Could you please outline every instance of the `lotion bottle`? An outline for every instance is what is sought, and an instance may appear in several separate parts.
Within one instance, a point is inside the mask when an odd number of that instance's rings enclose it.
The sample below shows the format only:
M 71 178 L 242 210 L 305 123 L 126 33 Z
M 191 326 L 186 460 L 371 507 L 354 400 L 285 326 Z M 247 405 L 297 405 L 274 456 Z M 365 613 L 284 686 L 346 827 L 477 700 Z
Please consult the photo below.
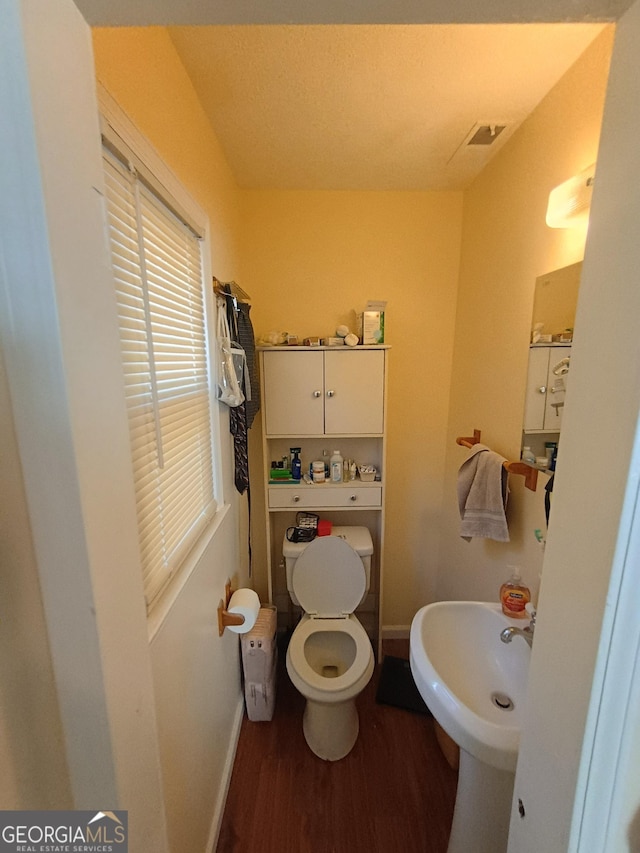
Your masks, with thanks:
M 509 567 L 511 570 L 511 577 L 500 587 L 500 600 L 503 613 L 511 618 L 526 618 L 527 614 L 525 608 L 531 599 L 530 589 L 522 583 L 520 571 L 517 567 Z

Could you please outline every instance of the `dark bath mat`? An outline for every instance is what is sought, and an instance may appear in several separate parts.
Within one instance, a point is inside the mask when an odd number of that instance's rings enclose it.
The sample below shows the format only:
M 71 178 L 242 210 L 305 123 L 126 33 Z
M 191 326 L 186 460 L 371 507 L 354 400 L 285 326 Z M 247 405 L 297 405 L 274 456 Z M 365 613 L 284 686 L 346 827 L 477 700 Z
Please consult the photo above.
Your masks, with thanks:
M 376 695 L 376 702 L 402 708 L 417 713 L 426 714 L 430 713 L 415 684 L 411 671 L 409 661 L 396 657 L 385 655 L 383 659 L 382 668 Z

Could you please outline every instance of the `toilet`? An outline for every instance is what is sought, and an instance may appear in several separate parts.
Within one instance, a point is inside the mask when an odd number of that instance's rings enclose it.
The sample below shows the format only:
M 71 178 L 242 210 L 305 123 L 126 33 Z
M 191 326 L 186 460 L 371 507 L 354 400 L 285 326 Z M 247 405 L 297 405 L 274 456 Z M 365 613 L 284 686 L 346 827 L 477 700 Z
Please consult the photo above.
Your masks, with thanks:
M 353 612 L 369 590 L 373 544 L 367 527 L 334 527 L 331 536 L 318 537 L 307 543 L 291 543 L 285 537 L 283 545 L 288 589 L 293 603 L 300 606 L 304 612 L 290 639 L 286 659 L 287 671 L 294 686 L 307 699 L 303 720 L 303 732 L 309 748 L 320 758 L 330 761 L 340 760 L 350 752 L 358 738 L 359 722 L 355 699 L 368 683 L 374 670 L 374 657 L 370 638 Z

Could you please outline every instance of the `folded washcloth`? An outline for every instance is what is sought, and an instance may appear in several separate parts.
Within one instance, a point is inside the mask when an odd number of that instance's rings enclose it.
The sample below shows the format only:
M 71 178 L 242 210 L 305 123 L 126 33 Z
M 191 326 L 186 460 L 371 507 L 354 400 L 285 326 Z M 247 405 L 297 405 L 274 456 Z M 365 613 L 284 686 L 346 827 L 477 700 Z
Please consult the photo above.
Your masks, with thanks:
M 461 521 L 460 536 L 467 539 L 476 538 L 488 538 L 502 542 L 510 541 L 505 512 L 508 490 L 507 480 L 508 472 L 503 466 L 505 459 L 482 444 L 476 444 L 472 449 L 471 454 L 459 469 L 457 489 Z

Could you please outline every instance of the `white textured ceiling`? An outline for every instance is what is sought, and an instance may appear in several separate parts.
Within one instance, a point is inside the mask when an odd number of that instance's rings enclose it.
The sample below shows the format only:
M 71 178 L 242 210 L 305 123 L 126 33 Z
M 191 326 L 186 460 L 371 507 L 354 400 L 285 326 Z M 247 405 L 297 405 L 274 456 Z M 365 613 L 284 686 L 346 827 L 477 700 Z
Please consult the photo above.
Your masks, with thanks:
M 92 26 L 171 25 L 171 35 L 241 187 L 385 189 L 436 189 L 465 187 L 597 35 L 600 22 L 613 22 L 630 6 L 630 0 L 347 0 L 74 0 Z M 460 147 L 474 124 L 487 122 L 509 125 L 489 150 Z
M 462 189 L 468 184 L 603 28 L 596 24 L 507 25 L 212 26 L 170 28 L 171 37 L 217 135 L 240 187 L 256 188 L 337 189 Z M 477 123 L 508 125 L 490 148 L 461 146 L 473 126 Z

